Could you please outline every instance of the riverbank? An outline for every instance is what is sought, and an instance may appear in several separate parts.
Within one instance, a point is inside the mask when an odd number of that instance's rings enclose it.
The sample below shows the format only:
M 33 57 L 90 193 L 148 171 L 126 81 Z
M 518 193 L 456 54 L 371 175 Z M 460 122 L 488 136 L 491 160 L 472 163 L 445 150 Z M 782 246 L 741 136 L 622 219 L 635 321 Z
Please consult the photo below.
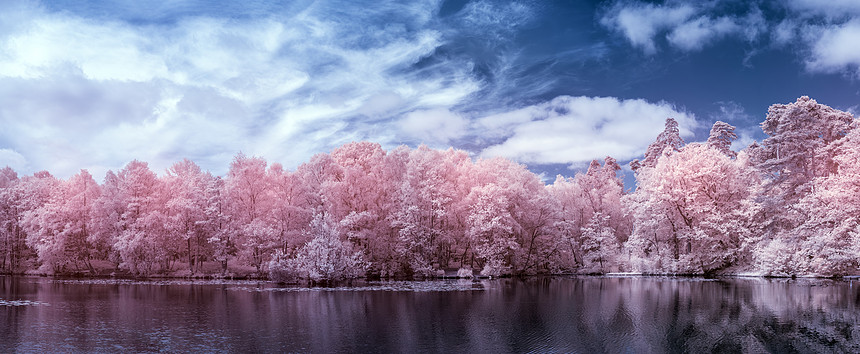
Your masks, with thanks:
M 0 273 L 2 275 L 32 276 L 65 278 L 96 279 L 116 278 L 123 279 L 217 279 L 240 280 L 268 280 L 267 274 L 259 274 L 255 268 L 243 265 L 231 260 L 227 264 L 226 270 L 221 263 L 209 261 L 201 263 L 193 273 L 187 263 L 177 262 L 172 265 L 169 270 L 156 272 L 144 275 L 134 273 L 120 268 L 114 263 L 106 261 L 92 261 L 92 269 L 79 269 L 57 272 L 34 269 L 21 272 L 7 273 Z
M 65 279 L 88 280 L 99 280 L 112 279 L 144 281 L 148 280 L 157 281 L 169 280 L 234 281 L 262 281 L 276 283 L 265 274 L 260 274 L 250 267 L 229 264 L 227 272 L 212 271 L 212 266 L 200 267 L 211 272 L 197 272 L 192 274 L 189 269 L 181 269 L 165 273 L 145 275 L 140 275 L 112 268 L 97 268 L 96 273 L 84 272 L 52 273 L 33 271 L 29 271 L 21 273 L 0 273 L 0 276 L 26 276 Z M 778 276 L 747 272 L 743 273 L 730 273 L 714 275 L 700 274 L 626 272 L 584 273 L 544 274 L 494 277 L 484 276 L 470 276 L 458 275 L 456 271 L 448 271 L 433 277 L 411 278 L 404 277 L 386 278 L 370 277 L 334 282 L 338 283 L 347 283 L 353 281 L 422 281 L 466 279 L 481 280 L 507 278 L 524 279 L 546 277 L 555 277 L 564 278 L 568 277 L 597 278 L 603 277 L 610 278 L 689 278 L 712 279 L 728 278 L 795 279 L 860 280 L 860 275 L 830 276 L 808 275 L 784 276 Z M 289 284 L 315 283 L 308 280 L 292 282 Z

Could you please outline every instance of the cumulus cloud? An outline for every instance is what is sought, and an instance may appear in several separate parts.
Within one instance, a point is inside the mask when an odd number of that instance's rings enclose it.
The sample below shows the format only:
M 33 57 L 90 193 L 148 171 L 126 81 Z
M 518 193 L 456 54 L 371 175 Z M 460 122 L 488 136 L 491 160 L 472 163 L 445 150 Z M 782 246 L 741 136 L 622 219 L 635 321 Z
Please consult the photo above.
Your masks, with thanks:
M 432 145 L 447 145 L 450 141 L 461 137 L 465 134 L 468 123 L 463 117 L 446 109 L 436 109 L 415 111 L 408 114 L 399 122 L 400 129 L 408 136 L 412 137 L 418 141 Z
M 657 53 L 657 39 L 664 34 L 669 44 L 678 49 L 686 51 L 697 51 L 717 40 L 731 36 L 738 36 L 747 41 L 754 41 L 766 28 L 766 23 L 760 10 L 753 8 L 746 16 L 726 15 L 720 16 L 711 12 L 712 3 L 669 3 L 661 5 L 636 2 L 617 2 L 608 9 L 600 21 L 602 25 L 623 35 L 634 47 L 639 47 L 648 55 Z
M 860 77 L 860 55 L 855 48 L 860 41 L 860 2 L 851 0 L 822 1 L 818 0 L 791 0 L 781 5 L 786 14 L 783 18 L 766 19 L 758 4 L 751 4 L 748 10 L 738 11 L 737 6 L 730 6 L 728 1 L 689 2 L 667 1 L 661 4 L 648 3 L 635 0 L 617 0 L 603 10 L 600 19 L 601 25 L 613 32 L 618 33 L 631 45 L 642 50 L 645 54 L 652 55 L 659 51 L 661 40 L 665 38 L 665 44 L 672 48 L 687 52 L 702 50 L 720 40 L 732 38 L 742 40 L 758 46 L 748 54 L 752 55 L 768 45 L 759 42 L 760 37 L 768 39 L 770 44 L 777 47 L 787 47 L 795 51 L 806 65 L 807 72 L 849 73 Z
M 811 54 L 806 63 L 809 70 L 815 72 L 839 72 L 845 70 L 853 71 L 856 75 L 860 76 L 858 69 L 860 66 L 860 51 L 857 50 L 858 43 L 860 43 L 860 19 L 854 19 L 843 24 L 828 26 L 821 29 L 817 36 L 810 38 Z
M 481 118 L 477 123 L 477 128 L 497 135 L 504 141 L 483 150 L 482 156 L 500 156 L 527 163 L 548 164 L 576 164 L 604 157 L 608 155 L 620 160 L 627 160 L 642 155 L 647 147 L 663 129 L 666 118 L 671 117 L 677 119 L 683 137 L 691 137 L 696 124 L 694 116 L 665 102 L 652 103 L 639 99 L 624 100 L 612 97 L 578 97 L 560 96 L 551 101 L 510 112 Z
M 771 42 L 778 46 L 787 46 L 795 50 L 805 64 L 807 72 L 816 73 L 844 73 L 860 77 L 860 57 L 855 48 L 860 41 L 860 2 L 849 0 L 820 1 L 816 0 L 791 0 L 786 3 L 787 16 L 771 28 Z
M 616 2 L 600 20 L 601 24 L 611 29 L 621 32 L 632 45 L 641 48 L 646 54 L 654 54 L 657 50 L 654 40 L 658 33 L 664 30 L 675 27 L 685 22 L 698 12 L 693 6 L 686 4 L 679 4 L 675 6 L 668 5 L 664 6 L 638 2 L 628 3 Z

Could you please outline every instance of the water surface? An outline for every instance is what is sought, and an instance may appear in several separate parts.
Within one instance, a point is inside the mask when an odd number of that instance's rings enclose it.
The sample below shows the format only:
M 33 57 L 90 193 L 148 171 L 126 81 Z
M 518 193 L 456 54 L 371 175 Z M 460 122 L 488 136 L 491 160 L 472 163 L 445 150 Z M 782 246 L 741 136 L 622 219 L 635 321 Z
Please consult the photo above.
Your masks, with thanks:
M 616 352 L 860 352 L 860 290 L 850 281 L 813 280 L 717 279 L 638 277 L 555 277 L 474 281 L 458 280 L 415 282 L 360 282 L 338 287 L 281 287 L 265 282 L 75 280 L 23 277 L 0 277 L 0 352 L 125 351 L 322 352 L 577 352 L 581 353 Z

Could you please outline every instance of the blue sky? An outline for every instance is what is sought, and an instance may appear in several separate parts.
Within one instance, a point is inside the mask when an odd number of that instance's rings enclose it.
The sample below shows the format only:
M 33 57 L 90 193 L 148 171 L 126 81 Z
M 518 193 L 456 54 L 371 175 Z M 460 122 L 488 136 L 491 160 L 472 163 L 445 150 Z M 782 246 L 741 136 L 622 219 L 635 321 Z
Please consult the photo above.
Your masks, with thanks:
M 740 134 L 736 149 L 763 137 L 758 126 L 771 104 L 792 102 L 804 94 L 839 109 L 857 112 L 860 101 L 860 2 L 848 0 L 791 0 L 787 1 L 598 1 L 413 1 L 287 1 L 168 1 L 157 5 L 136 1 L 117 1 L 109 4 L 74 1 L 0 3 L 0 120 L 0 166 L 9 165 L 24 175 L 43 169 L 65 178 L 85 167 L 99 179 L 109 169 L 117 170 L 134 158 L 146 161 L 158 172 L 187 157 L 216 174 L 224 174 L 233 156 L 240 151 L 294 168 L 314 155 L 351 141 L 371 140 L 388 149 L 404 144 L 468 150 L 475 158 L 501 156 L 516 160 L 550 179 L 557 174 L 571 175 L 594 159 L 610 155 L 624 163 L 643 154 L 670 116 L 678 120 L 686 141 L 702 141 L 716 119 L 736 125 Z

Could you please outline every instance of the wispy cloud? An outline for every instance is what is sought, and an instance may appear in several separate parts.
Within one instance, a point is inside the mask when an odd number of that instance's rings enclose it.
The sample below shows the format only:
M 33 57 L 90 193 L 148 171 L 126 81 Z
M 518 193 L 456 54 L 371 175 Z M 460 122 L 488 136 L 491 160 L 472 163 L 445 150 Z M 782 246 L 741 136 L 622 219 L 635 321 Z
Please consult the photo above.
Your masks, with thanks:
M 749 42 L 753 42 L 766 27 L 764 19 L 760 11 L 755 11 L 743 17 L 723 16 L 714 18 L 706 16 L 702 16 L 683 23 L 674 28 L 667 36 L 668 42 L 675 47 L 687 51 L 693 51 L 700 50 L 705 46 L 714 41 L 725 37 L 739 35 Z
M 793 15 L 800 17 L 826 16 L 828 20 L 833 20 L 844 19 L 848 17 L 860 15 L 860 2 L 852 0 L 788 0 L 785 5 L 794 12 Z
M 461 4 L 432 0 L 405 3 L 397 1 L 360 2 L 325 0 L 288 2 L 166 2 L 146 9 L 130 3 L 34 2 L 0 2 L 0 165 L 10 164 L 23 174 L 46 168 L 62 178 L 87 167 L 95 176 L 140 158 L 159 171 L 187 156 L 218 175 L 225 173 L 232 155 L 239 151 L 294 167 L 316 154 L 353 140 L 373 140 L 390 149 L 400 143 L 465 148 L 476 155 L 503 156 L 525 163 L 574 165 L 607 155 L 623 160 L 637 157 L 659 132 L 666 117 L 678 118 L 688 138 L 696 125 L 692 112 L 657 99 L 636 87 L 589 71 L 629 74 L 637 70 L 629 51 L 649 54 L 653 60 L 681 52 L 705 51 L 723 41 L 738 40 L 762 47 L 765 41 L 797 50 L 809 72 L 856 72 L 860 60 L 851 49 L 858 36 L 857 11 L 851 2 L 832 1 L 825 9 L 815 9 L 802 0 L 778 8 L 792 14 L 787 20 L 767 18 L 775 12 L 759 5 L 727 6 L 722 1 L 657 3 L 623 0 L 599 8 L 596 16 L 590 6 L 557 7 L 533 2 L 470 1 Z M 618 96 L 625 97 L 571 97 L 563 95 Z M 622 38 L 624 47 L 613 44 L 613 38 Z M 571 15 L 583 15 L 571 26 Z
M 120 19 L 112 20 L 71 11 L 52 11 L 40 6 L 18 6 L 0 26 L 0 103 L 6 108 L 0 112 L 0 147 L 20 152 L 13 163 L 34 168 L 49 168 L 59 175 L 70 175 L 80 167 L 102 172 L 136 158 L 147 160 L 156 168 L 163 168 L 183 157 L 191 157 L 218 173 L 225 171 L 230 155 L 240 150 L 295 166 L 316 152 L 329 150 L 344 141 L 368 139 L 390 144 L 399 140 L 387 132 L 398 128 L 391 118 L 417 110 L 456 105 L 482 86 L 464 60 L 449 60 L 413 70 L 413 66 L 432 54 L 446 42 L 435 21 L 436 2 L 405 5 L 394 2 L 377 4 L 372 11 L 359 11 L 360 4 L 318 2 L 290 13 L 256 17 L 222 18 L 205 15 L 176 17 L 169 21 L 141 24 Z

